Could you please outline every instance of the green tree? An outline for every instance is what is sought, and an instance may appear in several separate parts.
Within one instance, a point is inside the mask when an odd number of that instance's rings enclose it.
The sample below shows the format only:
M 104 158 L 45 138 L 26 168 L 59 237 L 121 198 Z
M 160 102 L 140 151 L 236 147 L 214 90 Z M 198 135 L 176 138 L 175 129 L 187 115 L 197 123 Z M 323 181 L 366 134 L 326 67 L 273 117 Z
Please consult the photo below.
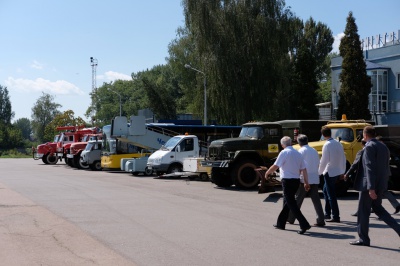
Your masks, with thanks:
M 301 119 L 318 119 L 319 115 L 315 104 L 318 104 L 318 94 L 319 86 L 318 82 L 324 78 L 327 70 L 326 65 L 326 60 L 327 56 L 332 49 L 332 45 L 334 41 L 331 30 L 324 24 L 320 22 L 316 23 L 311 17 L 305 24 L 297 22 L 298 31 L 295 35 L 293 50 L 291 52 L 293 63 L 293 70 L 292 89 L 293 91 L 288 99 L 292 118 Z
M 357 119 L 364 119 L 369 120 L 371 116 L 368 106 L 368 99 L 372 86 L 370 78 L 367 74 L 366 69 L 366 64 L 364 60 L 358 29 L 352 12 L 349 12 L 343 38 L 342 39 L 339 47 L 340 55 L 343 59 L 342 66 L 342 71 L 339 78 L 340 78 L 341 86 L 339 93 L 339 99 L 337 115 L 337 119 L 341 118 L 342 114 L 346 114 L 348 118 Z
M 72 110 L 68 110 L 64 112 L 57 114 L 54 118 L 50 123 L 46 125 L 44 132 L 44 139 L 47 140 L 53 140 L 55 135 L 60 134 L 56 127 L 65 126 L 79 126 L 86 125 L 86 123 L 83 118 L 79 117 L 75 118 L 74 113 Z
M 12 110 L 12 107 L 8 93 L 8 91 L 7 87 L 4 87 L 0 85 L 0 123 L 2 123 L 2 125 L 10 125 L 11 123 L 11 121 L 15 114 L 14 113 Z
M 282 104 L 290 88 L 289 83 L 285 76 L 290 71 L 288 67 L 289 63 L 288 49 L 291 39 L 291 21 L 293 16 L 289 9 L 284 7 L 284 1 L 259 0 L 255 1 L 237 1 L 233 0 L 219 1 L 195 1 L 183 0 L 186 27 L 194 39 L 198 55 L 196 62 L 185 62 L 206 73 L 207 79 L 207 91 L 211 116 L 222 123 L 237 124 L 256 119 L 271 119 L 280 115 L 285 108 Z M 198 76 L 198 81 L 203 80 Z
M 13 124 L 14 127 L 20 130 L 24 139 L 30 139 L 30 136 L 32 132 L 32 129 L 30 120 L 27 118 L 19 118 L 21 119 L 17 119 Z
M 48 139 L 44 138 L 46 125 L 47 125 L 54 119 L 56 115 L 60 114 L 59 108 L 62 107 L 60 104 L 54 102 L 54 96 L 43 92 L 42 95 L 36 102 L 32 108 L 32 118 L 31 123 L 34 134 L 37 139 L 41 142 L 52 140 L 53 138 Z
M 151 70 L 141 74 L 139 78 L 143 84 L 144 90 L 146 94 L 148 101 L 148 107 L 153 111 L 157 118 L 162 119 L 176 119 L 177 109 L 177 102 L 182 96 L 178 83 L 173 74 L 169 65 L 160 65 L 152 68 Z
M 105 83 L 97 89 L 95 93 L 91 93 L 95 100 L 93 107 L 89 107 L 85 114 L 88 118 L 94 109 L 96 126 L 100 126 L 110 124 L 112 119 L 116 116 L 118 116 L 120 111 L 120 94 L 121 96 L 122 115 L 129 116 L 137 114 L 138 110 L 143 109 L 148 107 L 147 98 L 143 85 L 139 77 L 141 72 L 137 74 L 132 74 L 133 80 L 119 80 L 109 83 Z
M 3 149 L 9 149 L 20 146 L 22 143 L 22 138 L 21 131 L 16 128 L 12 126 L 11 121 L 14 116 L 14 112 L 12 111 L 12 107 L 9 96 L 7 87 L 0 86 L 0 147 Z
M 185 65 L 191 63 L 195 67 L 200 65 L 199 60 L 198 50 L 196 47 L 194 37 L 186 27 L 180 27 L 177 31 L 177 38 L 172 41 L 168 46 L 169 56 L 167 59 L 168 64 L 171 68 L 171 72 L 175 74 L 175 79 L 179 84 L 179 89 L 181 92 L 181 98 L 176 99 L 177 111 L 179 113 L 192 113 L 196 117 L 202 117 L 204 108 L 204 95 L 203 76 L 196 72 L 185 67 Z
M 327 55 L 324 63 L 323 72 L 322 78 L 319 81 L 319 88 L 317 91 L 317 96 L 318 102 L 330 102 L 332 99 L 332 81 L 330 65 L 331 61 L 331 58 L 338 56 L 339 55 L 335 52 Z

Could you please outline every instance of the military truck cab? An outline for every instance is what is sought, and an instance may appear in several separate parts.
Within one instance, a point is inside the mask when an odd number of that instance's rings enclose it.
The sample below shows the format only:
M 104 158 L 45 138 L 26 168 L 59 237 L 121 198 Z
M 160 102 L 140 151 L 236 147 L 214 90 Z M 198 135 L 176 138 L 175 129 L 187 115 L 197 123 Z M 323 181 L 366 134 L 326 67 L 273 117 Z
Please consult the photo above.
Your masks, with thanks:
M 256 187 L 260 181 L 259 178 L 254 170 L 260 166 L 268 166 L 272 165 L 271 159 L 275 158 L 279 153 L 281 149 L 280 140 L 282 137 L 282 127 L 279 123 L 271 122 L 250 122 L 242 125 L 242 128 L 239 137 L 216 140 L 210 143 L 206 160 L 202 161 L 201 165 L 205 167 L 212 167 L 211 172 L 211 181 L 221 187 L 228 187 L 234 184 L 236 187 L 248 189 Z

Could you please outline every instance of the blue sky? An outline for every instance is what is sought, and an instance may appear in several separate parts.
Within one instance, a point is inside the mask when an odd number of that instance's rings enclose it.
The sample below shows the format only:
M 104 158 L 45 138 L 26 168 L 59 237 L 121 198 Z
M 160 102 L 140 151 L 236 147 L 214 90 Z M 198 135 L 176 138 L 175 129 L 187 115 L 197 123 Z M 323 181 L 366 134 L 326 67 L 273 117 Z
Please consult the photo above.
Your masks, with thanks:
M 168 45 L 176 36 L 176 29 L 184 23 L 181 0 L 115 0 L 111 1 L 101 0 L 0 0 L 0 84 L 7 87 L 15 116 L 14 120 L 24 117 L 31 119 L 31 109 L 43 92 L 53 95 L 56 102 L 62 105 L 61 111 L 72 109 L 76 116 L 84 117 L 84 113 L 90 104 L 90 93 L 92 85 L 92 69 L 90 63 L 90 56 L 98 60 L 96 83 L 98 87 L 107 82 L 117 79 L 130 79 L 130 73 L 149 69 L 156 65 L 165 63 L 165 59 L 168 55 Z M 296 15 L 305 20 L 311 17 L 326 24 L 337 37 L 344 31 L 348 12 L 352 10 L 358 26 L 359 35 L 363 38 L 400 30 L 399 19 L 400 1 L 396 0 L 364 1 L 358 0 L 345 1 L 305 0 L 287 0 L 286 3 Z

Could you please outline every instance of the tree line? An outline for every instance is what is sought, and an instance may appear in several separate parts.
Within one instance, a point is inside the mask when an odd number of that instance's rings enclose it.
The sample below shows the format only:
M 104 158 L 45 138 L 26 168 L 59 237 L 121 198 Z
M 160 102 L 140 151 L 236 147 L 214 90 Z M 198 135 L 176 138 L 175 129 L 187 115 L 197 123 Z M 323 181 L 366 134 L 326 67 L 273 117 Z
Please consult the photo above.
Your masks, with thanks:
M 328 26 L 321 22 L 317 22 L 311 17 L 306 21 L 300 20 L 285 4 L 284 0 L 265 0 L 243 1 L 236 0 L 210 1 L 203 0 L 195 1 L 183 0 L 182 4 L 185 17 L 185 25 L 177 29 L 177 37 L 168 44 L 168 56 L 165 64 L 131 74 L 132 80 L 127 81 L 119 80 L 103 84 L 90 93 L 92 103 L 87 109 L 85 116 L 90 120 L 89 124 L 100 126 L 110 123 L 111 119 L 119 113 L 119 97 L 115 97 L 114 91 L 121 95 L 122 115 L 136 115 L 139 109 L 150 108 L 158 119 L 175 119 L 177 114 L 191 113 L 196 117 L 203 118 L 204 98 L 204 80 L 206 80 L 208 119 L 223 124 L 239 125 L 248 121 L 273 121 L 287 119 L 318 119 L 319 114 L 315 104 L 331 100 L 330 72 L 330 57 L 337 55 L 331 53 L 334 39 Z M 355 93 L 361 93 L 363 101 L 369 93 L 370 82 L 363 80 L 361 85 L 350 81 L 354 75 L 366 74 L 361 45 L 357 46 L 353 39 L 359 39 L 354 17 L 350 11 L 344 36 L 340 49 L 340 55 L 344 57 L 341 79 L 344 92 L 340 94 L 341 101 L 340 112 L 354 109 L 350 102 Z M 49 141 L 54 137 L 56 125 L 74 125 L 85 122 L 81 117 L 75 118 L 72 109 L 62 113 L 58 111 L 61 106 L 54 102 L 54 98 L 50 95 L 43 93 L 32 109 L 31 129 L 36 139 L 42 141 Z M 13 115 L 10 104 L 9 112 L 7 108 L 0 109 L 6 114 L 9 123 Z M 362 114 L 368 120 L 365 104 L 361 112 L 357 110 L 350 115 Z M 364 63 L 354 70 L 353 61 Z M 23 119 L 14 124 L 25 124 L 27 120 Z M 2 92 L 7 92 L 7 88 L 1 87 Z M 199 72 L 184 66 L 189 65 Z

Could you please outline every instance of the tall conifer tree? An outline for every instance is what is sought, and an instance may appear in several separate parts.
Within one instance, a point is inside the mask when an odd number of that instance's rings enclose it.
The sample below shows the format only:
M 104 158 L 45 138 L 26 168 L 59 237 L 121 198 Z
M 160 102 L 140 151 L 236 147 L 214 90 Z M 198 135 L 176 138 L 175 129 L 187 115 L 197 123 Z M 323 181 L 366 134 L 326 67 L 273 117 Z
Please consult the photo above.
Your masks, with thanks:
M 340 99 L 338 105 L 337 118 L 340 119 L 342 114 L 346 114 L 349 119 L 370 119 L 371 115 L 367 105 L 372 84 L 370 78 L 367 74 L 366 69 L 366 64 L 364 60 L 360 39 L 355 21 L 352 12 L 349 12 L 346 27 L 344 32 L 345 36 L 341 39 L 341 43 L 339 47 L 340 55 L 343 59 L 342 66 L 342 71 L 340 75 L 341 89 L 340 87 L 339 95 Z

